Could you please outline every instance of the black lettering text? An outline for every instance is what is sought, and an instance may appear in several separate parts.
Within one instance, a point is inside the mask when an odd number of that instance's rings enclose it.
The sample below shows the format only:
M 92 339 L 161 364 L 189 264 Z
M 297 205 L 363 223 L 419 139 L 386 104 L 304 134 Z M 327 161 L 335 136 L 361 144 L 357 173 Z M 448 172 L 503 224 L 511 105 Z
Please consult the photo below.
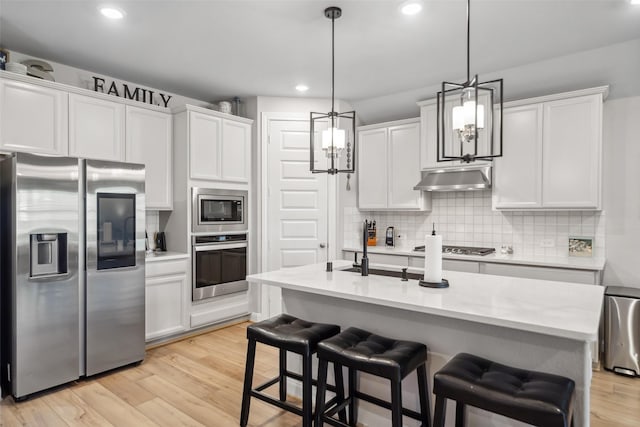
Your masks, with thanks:
M 165 97 L 165 95 L 161 93 L 160 92 L 160 96 L 164 104 L 164 107 L 167 108 L 169 102 L 172 97 L 172 96 L 169 95 Z
M 104 92 L 104 85 L 105 81 L 104 79 L 93 76 L 94 84 L 94 91 L 99 92 Z
M 125 98 L 138 101 L 139 99 L 139 88 L 136 87 L 132 92 L 130 91 L 128 86 L 127 84 L 123 84 L 124 92 L 124 98 Z
M 120 95 L 116 86 L 115 82 L 112 82 L 107 93 L 107 94 L 112 95 L 112 94 L 118 97 L 120 96 Z

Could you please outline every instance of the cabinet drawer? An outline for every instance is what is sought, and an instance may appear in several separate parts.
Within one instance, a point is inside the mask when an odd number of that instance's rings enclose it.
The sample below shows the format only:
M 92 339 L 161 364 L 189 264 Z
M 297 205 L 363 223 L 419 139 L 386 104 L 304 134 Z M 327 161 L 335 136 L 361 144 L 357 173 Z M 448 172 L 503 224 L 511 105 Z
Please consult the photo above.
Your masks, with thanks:
M 457 260 L 443 259 L 442 266 L 443 270 L 448 271 L 468 272 L 473 273 L 479 273 L 480 271 L 479 263 L 472 261 L 465 261 Z
M 514 265 L 487 263 L 481 263 L 481 272 L 487 274 L 545 280 L 569 282 L 594 285 L 598 283 L 597 279 L 598 275 L 597 272 L 586 270 L 576 270 L 560 268 L 545 267 L 518 265 Z
M 150 278 L 162 276 L 185 274 L 188 272 L 188 259 L 181 259 L 177 260 L 157 261 L 146 262 L 145 269 L 145 277 Z

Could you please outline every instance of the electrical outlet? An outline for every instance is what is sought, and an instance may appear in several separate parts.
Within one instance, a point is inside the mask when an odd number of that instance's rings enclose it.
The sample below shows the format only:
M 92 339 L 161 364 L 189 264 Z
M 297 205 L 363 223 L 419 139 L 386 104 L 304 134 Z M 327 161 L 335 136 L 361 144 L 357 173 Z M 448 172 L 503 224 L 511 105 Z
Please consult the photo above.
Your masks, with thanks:
M 542 246 L 540 247 L 550 248 L 555 247 L 555 243 L 554 239 L 543 239 L 540 244 Z

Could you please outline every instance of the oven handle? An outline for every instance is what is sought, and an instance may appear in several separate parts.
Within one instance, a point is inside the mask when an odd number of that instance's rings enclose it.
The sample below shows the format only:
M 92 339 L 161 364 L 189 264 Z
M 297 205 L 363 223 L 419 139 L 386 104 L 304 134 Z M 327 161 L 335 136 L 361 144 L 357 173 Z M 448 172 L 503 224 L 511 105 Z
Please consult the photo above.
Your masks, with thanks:
M 219 250 L 228 249 L 241 248 L 245 248 L 248 246 L 246 241 L 242 243 L 223 243 L 203 245 L 194 245 L 194 251 L 197 252 L 206 251 Z

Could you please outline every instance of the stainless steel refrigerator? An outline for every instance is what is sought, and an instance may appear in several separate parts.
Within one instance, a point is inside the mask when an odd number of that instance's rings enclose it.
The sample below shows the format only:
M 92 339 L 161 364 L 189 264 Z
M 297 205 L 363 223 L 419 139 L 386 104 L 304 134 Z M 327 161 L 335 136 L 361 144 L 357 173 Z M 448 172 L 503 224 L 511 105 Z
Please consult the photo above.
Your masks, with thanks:
M 0 162 L 1 197 L 0 224 L 0 374 L 2 395 L 12 394 L 16 399 L 87 376 L 140 361 L 144 358 L 144 278 L 145 258 L 144 234 L 145 224 L 144 167 L 140 165 L 16 153 Z

